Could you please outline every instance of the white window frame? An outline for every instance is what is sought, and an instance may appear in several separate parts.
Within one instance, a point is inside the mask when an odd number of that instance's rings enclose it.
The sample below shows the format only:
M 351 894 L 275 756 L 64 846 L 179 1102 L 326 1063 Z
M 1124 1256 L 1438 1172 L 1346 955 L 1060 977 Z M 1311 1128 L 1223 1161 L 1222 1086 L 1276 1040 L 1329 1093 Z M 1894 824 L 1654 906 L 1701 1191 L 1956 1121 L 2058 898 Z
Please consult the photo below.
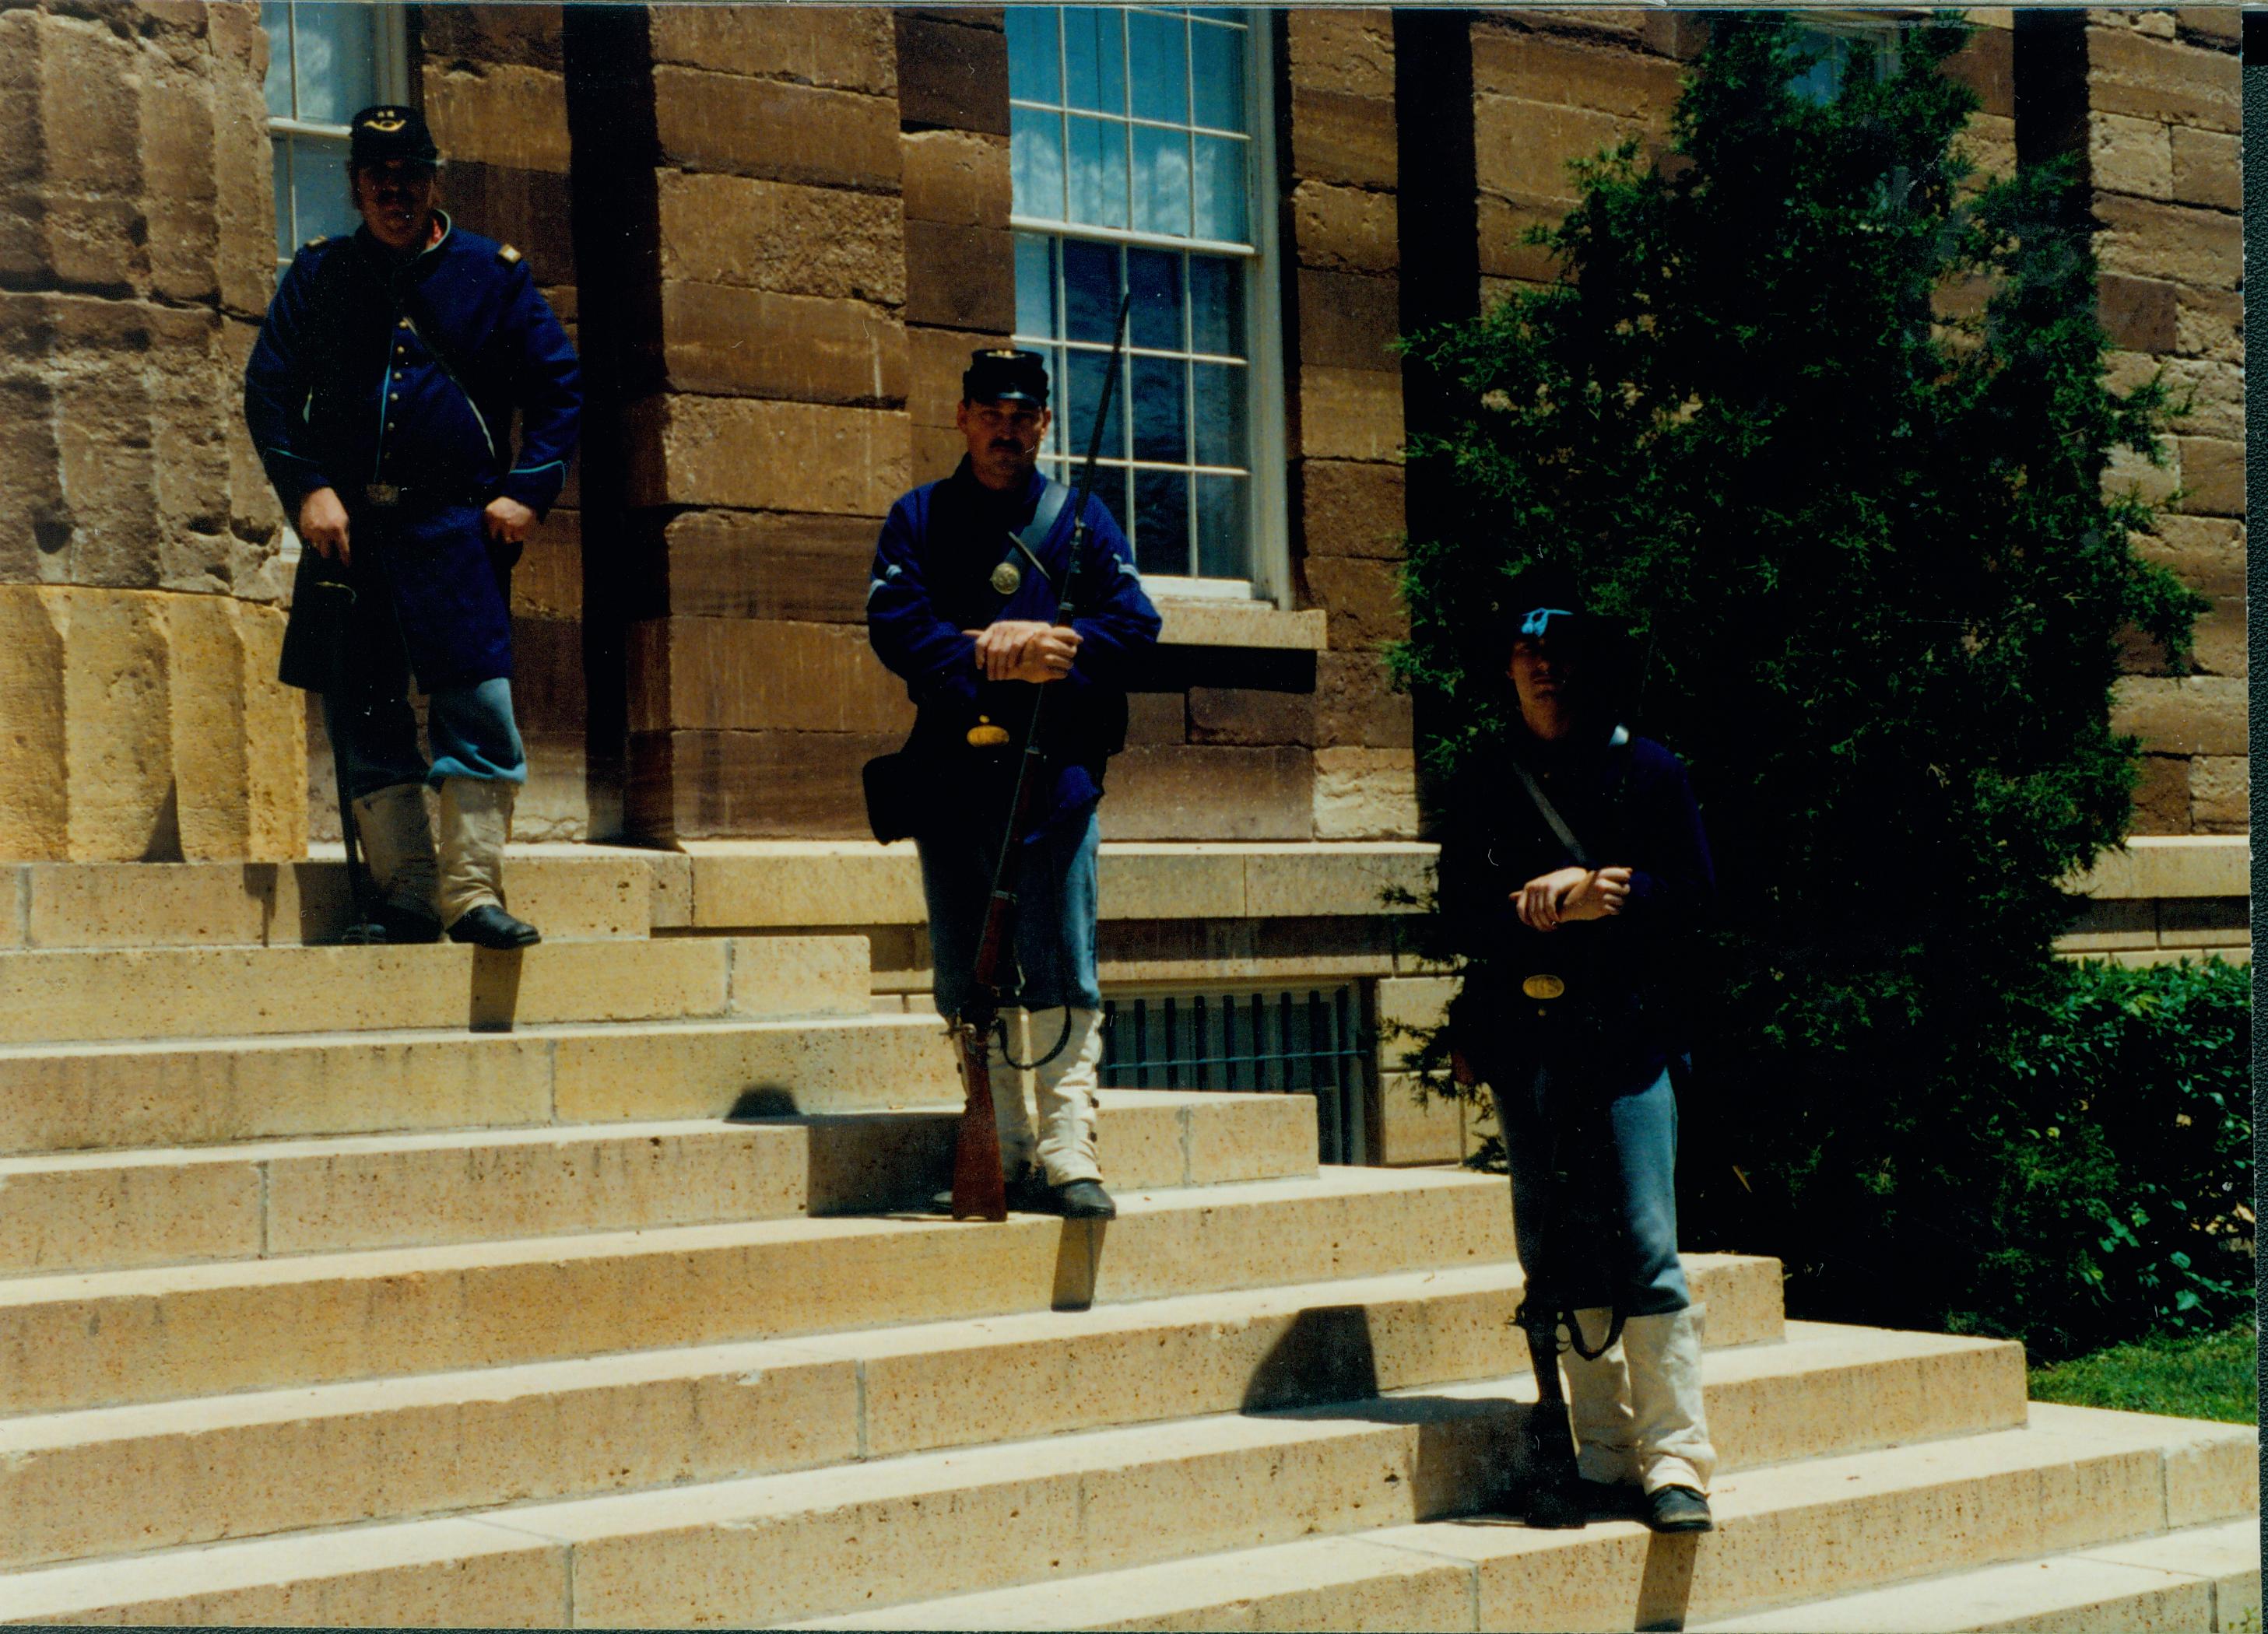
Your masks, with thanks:
M 1218 242 L 1133 230 L 1096 226 L 1011 213 L 1011 229 L 1049 237 L 1239 259 L 1247 263 L 1243 281 L 1247 386 L 1249 578 L 1222 578 L 1146 573 L 1142 582 L 1153 599 L 1261 600 L 1288 609 L 1292 604 L 1289 542 L 1276 129 L 1273 102 L 1275 45 L 1272 12 L 1262 10 L 1245 11 L 1246 211 L 1250 244 Z M 1075 467 L 1085 451 L 1070 451 Z
M 373 0 L 335 0 L 340 4 L 362 4 L 370 11 L 372 25 L 374 100 L 407 105 L 410 100 L 406 6 Z M 298 136 L 345 142 L 350 134 L 348 126 L 269 114 L 267 120 L 272 165 L 284 162 L 278 138 Z M 306 0 L 275 0 L 287 7 L 287 27 L 283 36 L 269 35 L 270 63 L 295 51 L 297 10 Z M 290 262 L 291 252 L 302 240 L 294 218 L 292 232 L 284 235 L 279 221 L 277 266 L 279 271 Z M 295 107 L 300 81 L 296 55 L 291 56 Z

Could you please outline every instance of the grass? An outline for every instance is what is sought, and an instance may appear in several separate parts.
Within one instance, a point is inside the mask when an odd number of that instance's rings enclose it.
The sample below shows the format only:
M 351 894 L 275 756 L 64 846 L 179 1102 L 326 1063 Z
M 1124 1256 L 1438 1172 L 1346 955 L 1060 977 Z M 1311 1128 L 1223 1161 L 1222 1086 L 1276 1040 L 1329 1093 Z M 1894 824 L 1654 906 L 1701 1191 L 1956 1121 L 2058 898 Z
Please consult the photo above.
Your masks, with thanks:
M 2035 1367 L 2030 1371 L 2029 1391 L 2034 1400 L 2235 1423 L 2255 1423 L 2258 1416 L 2257 1336 L 2254 1324 L 2248 1321 L 2220 1333 L 2198 1336 L 2174 1336 L 2118 1345 L 2084 1357 Z

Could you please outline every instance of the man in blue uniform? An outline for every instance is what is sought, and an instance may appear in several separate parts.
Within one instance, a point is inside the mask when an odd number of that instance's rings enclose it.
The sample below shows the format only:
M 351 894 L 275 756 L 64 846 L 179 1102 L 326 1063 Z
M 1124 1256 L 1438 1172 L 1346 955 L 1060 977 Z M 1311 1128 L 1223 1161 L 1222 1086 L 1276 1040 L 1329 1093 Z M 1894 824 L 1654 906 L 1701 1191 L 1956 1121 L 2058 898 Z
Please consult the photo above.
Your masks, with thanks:
M 1013 1205 L 1085 1218 L 1114 1216 L 1094 1152 L 1094 1094 L 1102 1046 L 1095 964 L 1097 813 L 1107 759 L 1124 744 L 1127 677 L 1160 629 L 1120 529 L 1098 499 L 1085 502 L 1089 532 L 1071 624 L 1057 625 L 1074 522 L 1070 489 L 1036 471 L 1036 455 L 1050 423 L 1048 376 L 1037 353 L 1000 349 L 974 354 L 956 416 L 968 453 L 950 477 L 910 491 L 895 504 L 878 541 L 867 605 L 870 641 L 883 662 L 905 680 L 918 716 L 908 747 L 936 791 L 916 833 L 928 904 L 936 998 L 943 1014 L 958 1015 L 968 999 L 1007 800 L 1005 783 L 1038 688 L 1048 686 L 1046 786 L 1035 825 L 1018 843 L 1012 979 L 1002 1005 L 1027 1012 L 1032 1050 L 1056 1053 L 1035 1066 L 1037 1130 L 1012 1066 L 992 1045 L 1002 1159 Z M 971 727 L 1005 727 L 1012 752 L 989 754 L 970 746 Z
M 350 188 L 364 224 L 349 238 L 310 242 L 285 271 L 246 371 L 246 417 L 270 480 L 305 545 L 341 568 L 357 593 L 350 644 L 350 696 L 326 698 L 331 740 L 350 748 L 354 817 L 382 903 L 376 916 L 392 941 L 451 939 L 490 947 L 526 946 L 539 933 L 504 910 L 500 858 L 526 766 L 512 707 L 508 573 L 529 530 L 560 494 L 580 414 L 579 372 L 571 345 L 515 249 L 460 229 L 438 206 L 438 153 L 417 110 L 383 105 L 362 110 L 350 122 Z M 431 760 L 421 753 L 407 691 L 410 675 L 427 696 Z M 437 788 L 442 824 L 438 858 L 422 791 Z

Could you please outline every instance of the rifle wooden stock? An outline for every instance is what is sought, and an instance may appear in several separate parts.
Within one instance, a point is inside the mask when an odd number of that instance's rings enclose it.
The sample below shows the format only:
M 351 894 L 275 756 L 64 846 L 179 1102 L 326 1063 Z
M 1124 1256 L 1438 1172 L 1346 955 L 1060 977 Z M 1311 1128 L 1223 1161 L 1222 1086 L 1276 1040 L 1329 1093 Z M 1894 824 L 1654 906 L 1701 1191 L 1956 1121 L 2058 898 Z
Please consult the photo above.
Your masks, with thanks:
M 998 1011 L 983 1001 L 962 1014 L 954 1029 L 965 1088 L 965 1106 L 956 1135 L 953 1181 L 952 1212 L 954 1218 L 980 1218 L 997 1223 L 1006 1219 L 1005 1185 L 988 1056 L 988 1038 Z
M 1528 1486 L 1524 1495 L 1525 1519 L 1529 1526 L 1557 1528 L 1582 1526 L 1586 1517 L 1577 1485 L 1579 1472 L 1569 1410 L 1559 1373 L 1557 1331 L 1560 1314 L 1552 1310 L 1539 1314 L 1525 1303 L 1514 1319 L 1526 1336 L 1538 1385 L 1539 1400 L 1527 1419 L 1524 1471 Z

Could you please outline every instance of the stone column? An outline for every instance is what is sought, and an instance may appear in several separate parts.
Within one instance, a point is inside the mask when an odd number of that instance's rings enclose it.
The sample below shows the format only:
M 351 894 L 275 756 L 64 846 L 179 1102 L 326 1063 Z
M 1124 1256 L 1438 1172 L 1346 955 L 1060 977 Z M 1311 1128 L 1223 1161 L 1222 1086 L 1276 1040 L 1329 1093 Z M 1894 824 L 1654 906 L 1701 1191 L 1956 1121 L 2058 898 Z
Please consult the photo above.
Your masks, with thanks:
M 0 857 L 13 859 L 283 859 L 305 852 L 304 739 L 298 697 L 274 680 L 284 620 L 275 556 L 281 519 L 242 424 L 240 373 L 272 284 L 273 202 L 261 86 L 268 51 L 254 4 L 148 4 L 100 9 L 40 5 L 0 14 Z

